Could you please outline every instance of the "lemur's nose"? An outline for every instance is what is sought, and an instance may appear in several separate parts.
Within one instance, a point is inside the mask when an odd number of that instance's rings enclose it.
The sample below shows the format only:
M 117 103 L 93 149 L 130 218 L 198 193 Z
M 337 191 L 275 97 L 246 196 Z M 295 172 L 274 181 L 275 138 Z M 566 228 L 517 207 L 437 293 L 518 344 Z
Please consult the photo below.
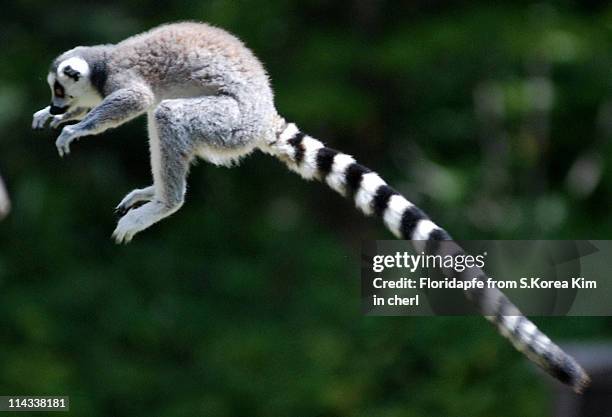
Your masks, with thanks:
M 52 115 L 57 115 L 65 113 L 68 110 L 69 106 L 67 106 L 59 107 L 52 104 L 50 107 L 49 113 Z

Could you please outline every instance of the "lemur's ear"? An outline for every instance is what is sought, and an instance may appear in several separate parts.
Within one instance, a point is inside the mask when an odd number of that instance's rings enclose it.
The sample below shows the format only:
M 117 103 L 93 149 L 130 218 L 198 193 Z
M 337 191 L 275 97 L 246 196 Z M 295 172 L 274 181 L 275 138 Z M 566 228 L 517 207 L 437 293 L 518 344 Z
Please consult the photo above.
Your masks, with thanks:
M 68 65 L 64 67 L 63 72 L 65 75 L 73 79 L 75 82 L 78 81 L 81 76 L 81 73 L 78 71 L 74 69 L 69 65 Z

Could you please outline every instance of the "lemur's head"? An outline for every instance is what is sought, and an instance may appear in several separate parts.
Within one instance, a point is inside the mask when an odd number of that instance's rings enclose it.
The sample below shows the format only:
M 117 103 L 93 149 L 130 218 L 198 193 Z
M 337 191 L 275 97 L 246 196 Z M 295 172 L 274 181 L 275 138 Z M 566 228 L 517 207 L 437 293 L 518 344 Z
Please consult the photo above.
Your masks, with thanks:
M 53 62 L 47 80 L 52 92 L 52 97 L 50 113 L 55 115 L 62 114 L 71 109 L 77 107 L 94 107 L 101 101 L 102 97 L 97 85 L 92 81 L 95 71 L 85 57 L 78 53 L 80 48 L 76 48 L 61 55 Z

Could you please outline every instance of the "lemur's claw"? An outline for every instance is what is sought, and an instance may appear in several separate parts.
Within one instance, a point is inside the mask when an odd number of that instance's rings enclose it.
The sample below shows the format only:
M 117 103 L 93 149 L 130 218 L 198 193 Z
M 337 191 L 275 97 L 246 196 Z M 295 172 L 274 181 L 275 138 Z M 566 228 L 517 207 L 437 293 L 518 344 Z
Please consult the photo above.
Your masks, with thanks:
M 127 203 L 121 202 L 114 210 L 115 214 L 119 217 L 122 217 L 129 212 L 129 211 L 142 205 L 146 201 L 137 201 L 133 202 L 125 202 Z
M 114 214 L 118 217 L 120 218 L 124 216 L 124 215 L 130 210 L 126 207 L 119 206 L 114 209 Z
M 126 214 L 131 210 L 140 206 L 149 201 L 153 198 L 154 194 L 153 187 L 147 187 L 143 189 L 136 189 L 127 194 L 115 208 L 115 212 L 117 216 L 122 217 Z

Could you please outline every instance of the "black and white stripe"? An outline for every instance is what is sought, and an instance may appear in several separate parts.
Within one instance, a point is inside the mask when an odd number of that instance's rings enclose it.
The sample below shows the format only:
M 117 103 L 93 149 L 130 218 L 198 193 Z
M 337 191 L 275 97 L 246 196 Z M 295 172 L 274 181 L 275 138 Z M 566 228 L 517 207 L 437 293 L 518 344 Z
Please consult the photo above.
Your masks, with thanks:
M 451 240 L 450 234 L 437 225 L 419 208 L 410 202 L 386 183 L 377 173 L 358 163 L 351 156 L 327 147 L 321 142 L 299 131 L 295 124 L 291 123 L 286 125 L 268 151 L 286 163 L 289 168 L 308 180 L 317 179 L 326 183 L 333 189 L 344 196 L 353 200 L 357 208 L 367 215 L 374 215 L 381 218 L 389 230 L 397 237 L 412 241 L 417 250 L 437 251 L 436 241 Z M 581 367 L 546 336 L 513 305 L 502 292 L 494 289 L 468 291 L 466 295 L 486 318 L 497 327 L 499 332 L 505 337 L 521 352 L 556 378 L 573 387 L 575 391 L 581 392 L 588 383 L 589 378 Z M 484 280 L 487 276 L 479 269 L 475 274 Z M 456 250 L 463 254 L 463 249 L 456 245 Z
M 353 200 L 358 209 L 367 215 L 375 215 L 381 218 L 389 229 L 396 237 L 411 240 L 450 240 L 448 233 L 431 221 L 425 213 L 392 188 L 376 173 L 355 161 L 351 156 L 327 147 L 321 142 L 299 131 L 294 124 L 289 124 L 281 134 L 274 148 L 280 151 L 283 158 L 291 169 L 307 180 L 317 179 L 327 183 L 330 187 L 344 196 Z

